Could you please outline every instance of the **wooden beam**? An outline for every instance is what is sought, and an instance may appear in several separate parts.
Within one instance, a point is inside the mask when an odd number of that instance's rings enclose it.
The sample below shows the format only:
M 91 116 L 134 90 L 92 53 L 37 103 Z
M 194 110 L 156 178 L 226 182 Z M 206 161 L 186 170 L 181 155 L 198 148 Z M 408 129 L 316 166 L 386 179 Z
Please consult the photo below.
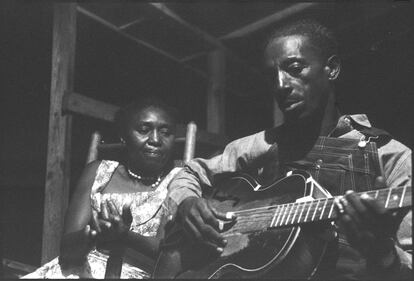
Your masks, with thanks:
M 113 122 L 115 114 L 119 107 L 117 106 L 93 99 L 77 93 L 66 91 L 63 100 L 63 110 L 68 113 L 73 113 L 95 118 L 101 120 L 109 122 Z M 200 143 L 216 147 L 222 147 L 227 144 L 229 140 L 223 135 L 212 133 L 197 129 L 196 140 Z M 177 127 L 177 138 L 182 138 L 183 141 L 185 141 L 184 137 L 186 136 L 186 126 L 179 124 Z M 103 147 L 109 145 L 102 145 Z
M 212 36 L 204 31 L 193 25 L 187 22 L 178 15 L 173 11 L 167 7 L 164 3 L 155 3 L 151 2 L 149 4 L 157 9 L 165 15 L 172 19 L 184 27 L 192 32 L 201 39 L 207 42 L 213 46 L 217 49 L 222 49 L 228 57 L 234 61 L 243 65 L 248 69 L 256 74 L 262 75 L 260 71 L 249 64 L 244 60 L 237 56 L 218 39 Z
M 289 6 L 289 7 L 256 21 L 236 30 L 225 35 L 220 37 L 219 39 L 223 40 L 227 39 L 231 39 L 248 35 L 260 29 L 264 28 L 268 26 L 284 19 L 288 17 L 303 11 L 309 8 L 320 4 L 318 3 L 299 3 Z
M 146 20 L 146 18 L 144 17 L 140 17 L 142 18 L 139 18 L 127 23 L 117 27 L 122 30 L 122 29 L 126 29 L 132 26 L 142 22 Z
M 191 70 L 203 78 L 207 78 L 207 74 L 202 71 L 202 70 L 195 68 L 188 64 L 180 62 L 180 59 L 161 49 L 143 40 L 137 38 L 125 32 L 124 30 L 108 21 L 104 19 L 82 7 L 78 6 L 77 9 L 80 13 L 98 22 L 114 31 L 138 44 L 147 48 L 185 67 L 186 68 Z
M 225 56 L 222 50 L 218 49 L 210 53 L 208 59 L 208 64 L 210 77 L 208 86 L 207 97 L 207 131 L 219 134 L 225 134 L 225 94 L 224 90 L 225 84 Z
M 66 91 L 64 96 L 63 103 L 63 110 L 68 112 L 75 113 L 95 118 L 106 121 L 112 122 L 114 118 L 115 114 L 119 109 L 119 107 L 114 105 L 93 99 L 77 93 Z
M 76 3 L 59 3 L 54 5 L 53 34 L 52 61 L 50 104 L 46 174 L 44 206 L 44 214 L 42 244 L 42 252 L 41 263 L 44 264 L 59 254 L 60 245 L 60 241 L 63 229 L 64 218 L 69 198 L 70 160 L 71 130 L 72 117 L 62 115 L 62 106 L 64 91 L 73 88 L 73 81 L 76 39 Z

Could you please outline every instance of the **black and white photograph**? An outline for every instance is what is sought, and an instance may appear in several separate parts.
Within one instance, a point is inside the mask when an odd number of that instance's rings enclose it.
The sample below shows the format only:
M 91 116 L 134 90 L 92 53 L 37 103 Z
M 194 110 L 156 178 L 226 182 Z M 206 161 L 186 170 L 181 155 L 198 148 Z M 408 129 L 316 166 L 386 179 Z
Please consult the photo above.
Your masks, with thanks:
M 414 11 L 412 1 L 357 1 L 195 0 L 155 1 L 147 0 L 63 1 L 1 0 L 2 68 L 4 73 L 1 94 L 2 113 L 0 193 L 2 279 L 206 279 L 339 280 L 412 280 L 412 123 Z

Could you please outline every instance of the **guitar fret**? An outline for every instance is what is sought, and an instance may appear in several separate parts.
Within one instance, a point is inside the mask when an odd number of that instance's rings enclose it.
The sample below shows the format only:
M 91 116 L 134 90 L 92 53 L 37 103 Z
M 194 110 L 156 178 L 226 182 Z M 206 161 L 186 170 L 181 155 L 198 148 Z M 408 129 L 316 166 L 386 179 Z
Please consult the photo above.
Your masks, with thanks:
M 278 210 L 280 206 L 278 205 L 277 205 L 275 210 L 274 213 L 272 220 L 270 224 L 270 227 L 273 227 L 274 225 L 275 220 L 278 213 Z
M 280 225 L 281 227 L 283 225 L 283 221 L 286 215 L 286 213 L 289 208 L 289 204 L 287 204 L 284 212 L 281 220 Z
M 330 204 L 331 202 L 331 206 L 328 216 L 328 218 L 331 218 L 332 212 L 334 207 L 334 203 L 331 199 Z
M 302 218 L 303 211 L 305 207 L 305 206 L 306 205 L 304 201 L 303 203 L 302 206 L 303 204 L 302 210 L 298 218 L 298 224 L 300 221 L 301 216 Z
M 386 198 L 385 208 L 387 208 L 389 203 L 390 196 L 392 191 L 392 188 L 390 188 L 388 192 L 387 199 Z
M 297 212 L 300 206 L 300 204 L 297 204 L 297 208 L 296 209 L 293 217 L 291 223 L 292 225 L 294 222 L 294 220 L 297 214 Z
M 312 222 L 314 220 L 317 209 L 320 202 L 320 200 L 317 200 L 317 204 L 316 205 L 315 210 L 312 217 Z
M 287 225 L 289 220 L 290 214 L 291 216 L 292 209 L 294 205 L 290 206 L 292 205 L 289 205 L 289 210 L 288 215 L 285 222 L 285 225 Z
M 305 217 L 304 222 L 306 222 L 306 220 L 310 211 L 311 204 L 312 203 L 308 204 L 308 209 Z
M 322 209 L 321 214 L 319 218 L 320 219 L 322 219 L 325 208 L 328 200 L 326 199 L 325 198 L 325 202 Z
M 275 224 L 275 226 L 277 226 L 280 219 L 282 215 L 283 210 L 285 206 L 283 204 L 282 207 L 280 211 L 279 210 L 279 214 L 277 220 Z
M 405 195 L 407 186 L 404 186 L 400 201 L 399 206 L 400 207 L 402 207 L 402 205 Z

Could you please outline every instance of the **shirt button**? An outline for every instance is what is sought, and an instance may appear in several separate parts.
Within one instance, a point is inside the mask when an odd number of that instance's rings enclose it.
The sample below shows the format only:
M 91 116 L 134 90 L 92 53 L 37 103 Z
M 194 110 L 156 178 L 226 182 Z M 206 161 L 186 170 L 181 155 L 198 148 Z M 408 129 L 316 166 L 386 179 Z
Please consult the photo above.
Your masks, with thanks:
M 320 169 L 322 164 L 323 164 L 323 160 L 321 159 L 319 159 L 315 161 L 316 168 L 319 169 Z

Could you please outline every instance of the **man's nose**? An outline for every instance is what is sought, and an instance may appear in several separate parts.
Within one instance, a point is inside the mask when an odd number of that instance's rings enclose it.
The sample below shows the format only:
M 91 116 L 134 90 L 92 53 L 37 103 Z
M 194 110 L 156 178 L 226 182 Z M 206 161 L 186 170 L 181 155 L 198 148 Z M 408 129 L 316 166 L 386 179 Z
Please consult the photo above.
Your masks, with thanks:
M 280 71 L 280 69 L 277 73 L 277 84 L 276 86 L 277 90 L 282 90 L 288 88 L 288 76 L 284 71 Z

